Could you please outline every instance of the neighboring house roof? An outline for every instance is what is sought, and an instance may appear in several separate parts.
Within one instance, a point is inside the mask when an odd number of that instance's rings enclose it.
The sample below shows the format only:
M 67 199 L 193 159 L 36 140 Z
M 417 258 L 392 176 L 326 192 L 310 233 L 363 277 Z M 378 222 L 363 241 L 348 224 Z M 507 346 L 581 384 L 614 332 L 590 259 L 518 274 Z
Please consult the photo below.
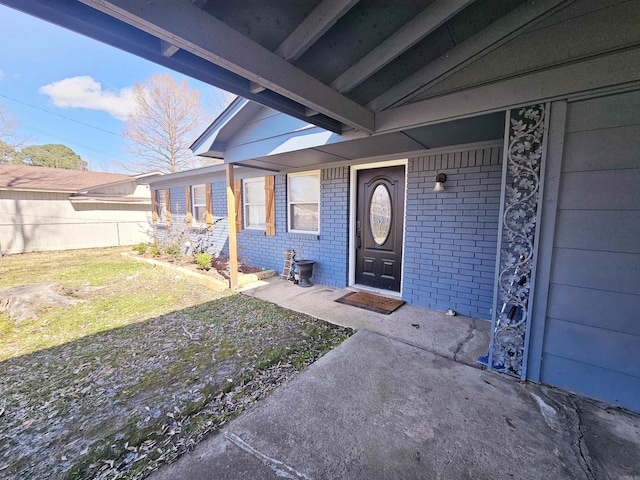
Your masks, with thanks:
M 110 184 L 133 180 L 137 177 L 123 174 L 106 173 L 54 168 L 17 165 L 0 165 L 0 189 L 12 189 L 69 192 L 80 192 L 100 186 Z
M 0 190 L 12 190 L 42 192 L 68 193 L 70 202 L 77 203 L 139 204 L 151 204 L 150 195 L 146 191 L 142 197 L 134 191 L 138 185 L 146 185 L 150 179 L 160 174 L 155 172 L 136 175 L 132 175 L 64 169 L 18 165 L 0 165 Z M 124 195 L 114 195 L 110 188 L 121 184 L 131 184 L 130 194 Z M 130 188 L 125 187 L 125 191 Z

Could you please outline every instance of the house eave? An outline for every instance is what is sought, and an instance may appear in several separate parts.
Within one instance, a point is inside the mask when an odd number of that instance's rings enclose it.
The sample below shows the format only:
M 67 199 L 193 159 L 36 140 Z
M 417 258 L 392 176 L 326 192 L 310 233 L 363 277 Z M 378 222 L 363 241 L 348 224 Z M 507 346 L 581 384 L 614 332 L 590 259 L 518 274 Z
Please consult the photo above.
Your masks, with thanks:
M 32 192 L 45 193 L 70 194 L 77 193 L 79 190 L 63 189 L 41 189 L 37 188 L 15 187 L 0 187 L 0 191 Z
M 248 103 L 248 100 L 237 96 L 226 108 L 189 147 L 194 154 L 194 155 L 203 156 L 212 148 L 206 146 L 209 145 L 213 146 L 217 136 L 222 128 L 237 114 L 240 109 Z
M 316 164 L 301 166 L 297 166 L 292 163 L 288 165 L 281 163 L 275 163 L 273 157 L 258 158 L 238 163 L 234 165 L 241 165 L 247 168 L 260 169 L 264 171 L 270 170 L 271 172 L 285 174 L 332 168 L 347 167 L 365 164 L 371 164 L 391 161 L 406 158 L 415 158 L 476 149 L 500 147 L 504 144 L 502 140 L 489 140 L 479 142 L 465 143 L 428 149 L 418 149 L 402 151 L 395 153 L 388 153 L 377 155 L 362 156 L 354 159 L 337 159 L 334 161 Z
M 161 188 L 158 186 L 162 186 L 195 176 L 224 174 L 224 165 L 215 165 L 213 166 L 209 166 L 163 175 L 149 179 L 148 183 L 151 188 Z
M 164 175 L 155 179 L 148 184 L 153 190 L 169 188 L 175 188 L 203 183 L 215 180 L 224 180 L 226 172 L 226 165 L 217 165 L 215 166 L 205 167 Z M 274 173 L 272 170 L 241 165 L 234 165 L 234 177 L 237 179 L 243 179 L 271 175 Z
M 108 197 L 86 196 L 70 196 L 69 199 L 71 203 L 78 204 L 103 204 L 126 205 L 137 205 L 150 206 L 151 202 L 150 198 L 140 198 L 118 197 Z
M 200 137 L 192 144 L 190 148 L 195 155 L 210 158 L 223 159 L 227 141 L 248 124 L 246 123 L 263 108 L 262 106 L 243 98 L 238 98 L 221 114 L 216 118 Z

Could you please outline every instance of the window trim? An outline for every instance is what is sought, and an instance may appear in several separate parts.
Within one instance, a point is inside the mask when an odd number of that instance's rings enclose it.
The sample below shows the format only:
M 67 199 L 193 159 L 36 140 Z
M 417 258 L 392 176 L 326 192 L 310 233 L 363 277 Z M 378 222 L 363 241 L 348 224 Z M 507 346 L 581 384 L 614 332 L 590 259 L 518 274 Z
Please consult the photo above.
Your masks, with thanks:
M 265 177 L 256 177 L 254 178 L 244 179 L 242 187 L 242 204 L 244 220 L 243 225 L 244 229 L 260 231 L 266 231 L 266 208 Z M 247 203 L 246 186 L 252 183 L 262 183 L 263 203 Z M 262 226 L 253 226 L 248 224 L 250 216 L 249 217 L 247 207 L 252 206 L 261 206 L 263 207 L 265 222 Z
M 191 185 L 191 204 L 192 224 L 200 226 L 206 224 L 207 200 L 206 201 L 207 193 L 206 184 L 199 184 Z M 196 198 L 195 193 L 197 187 L 201 187 L 204 191 L 204 204 L 196 204 L 195 199 Z M 196 207 L 204 207 L 205 211 L 205 219 L 199 219 L 196 214 Z
M 293 233 L 318 235 L 320 234 L 321 204 L 321 174 L 320 170 L 313 170 L 302 172 L 292 173 L 287 175 L 287 228 L 288 232 Z M 291 209 L 291 205 L 317 203 L 315 202 L 292 202 L 291 198 L 290 179 L 296 177 L 302 177 L 305 176 L 315 176 L 318 180 L 318 198 L 317 202 L 318 208 L 317 230 L 300 230 L 292 228 Z

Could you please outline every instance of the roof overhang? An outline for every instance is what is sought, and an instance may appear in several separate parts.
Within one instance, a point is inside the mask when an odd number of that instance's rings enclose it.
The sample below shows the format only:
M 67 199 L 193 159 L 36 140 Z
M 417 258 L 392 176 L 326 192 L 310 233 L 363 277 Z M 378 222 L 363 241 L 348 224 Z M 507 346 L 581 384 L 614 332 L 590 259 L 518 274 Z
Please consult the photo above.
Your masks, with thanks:
M 262 169 L 265 174 L 282 173 L 286 174 L 314 170 L 383 162 L 405 158 L 412 158 L 476 149 L 499 147 L 503 145 L 503 140 L 492 140 L 481 142 L 475 142 L 464 144 L 459 144 L 430 149 L 409 150 L 401 152 L 385 153 L 377 152 L 373 155 L 360 157 L 353 159 L 344 159 L 338 160 L 333 157 L 328 157 L 319 152 L 311 151 L 300 152 L 296 155 L 285 155 L 274 157 L 256 158 L 242 165 L 248 165 L 256 169 Z
M 228 140 L 232 137 L 263 107 L 253 102 L 238 96 L 212 123 L 193 143 L 190 148 L 195 155 L 199 156 L 219 159 L 223 159 Z
M 380 135 L 367 136 L 359 132 L 352 132 L 348 137 L 336 135 L 313 126 L 278 136 L 273 136 L 251 144 L 232 147 L 226 152 L 225 161 L 239 165 L 281 172 L 326 167 L 333 165 L 358 162 L 366 158 L 370 161 L 375 158 L 386 159 L 391 156 L 404 156 L 411 152 L 423 152 L 446 147 L 496 141 L 503 141 L 505 112 L 497 112 L 489 114 Z
M 105 204 L 128 205 L 138 205 L 147 206 L 151 205 L 150 197 L 129 197 L 125 196 L 121 197 L 106 197 L 83 195 L 73 195 L 69 197 L 69 202 L 76 204 Z
M 14 187 L 0 187 L 0 191 L 15 191 L 32 192 L 45 193 L 68 194 L 72 194 L 77 192 L 77 190 L 67 189 L 40 189 L 36 188 Z
M 149 180 L 149 187 L 154 190 L 192 185 L 202 183 L 209 183 L 217 181 L 224 181 L 226 173 L 226 165 L 216 165 L 188 170 L 171 174 L 166 174 Z M 236 165 L 233 167 L 235 179 L 244 179 L 274 174 L 272 170 L 259 168 L 255 168 L 251 166 Z

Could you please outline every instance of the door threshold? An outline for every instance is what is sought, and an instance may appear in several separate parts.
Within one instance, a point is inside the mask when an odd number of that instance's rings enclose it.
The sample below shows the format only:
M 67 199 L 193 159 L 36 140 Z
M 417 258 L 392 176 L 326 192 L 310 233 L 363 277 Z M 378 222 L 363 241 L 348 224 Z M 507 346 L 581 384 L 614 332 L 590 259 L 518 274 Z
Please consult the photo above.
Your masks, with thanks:
M 402 294 L 399 292 L 381 289 L 376 288 L 358 284 L 353 284 L 347 288 L 359 291 L 364 291 L 384 296 L 392 297 L 393 298 L 402 299 Z

